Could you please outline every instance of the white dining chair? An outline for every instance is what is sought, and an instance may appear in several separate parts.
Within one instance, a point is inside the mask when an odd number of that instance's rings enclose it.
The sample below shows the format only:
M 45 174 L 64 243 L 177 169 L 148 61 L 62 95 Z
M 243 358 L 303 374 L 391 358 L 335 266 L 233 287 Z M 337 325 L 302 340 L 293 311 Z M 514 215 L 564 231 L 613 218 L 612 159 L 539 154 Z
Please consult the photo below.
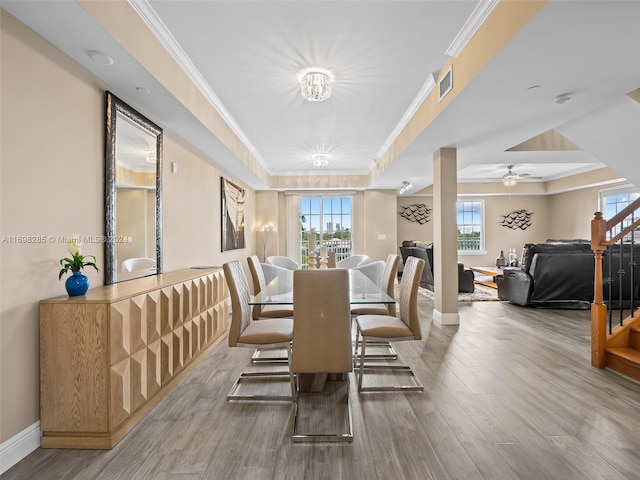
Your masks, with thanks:
M 295 270 L 300 268 L 300 266 L 297 262 L 290 258 L 285 256 L 268 256 L 265 261 L 266 263 L 284 268 L 291 270 Z
M 361 254 L 355 254 L 357 255 L 352 255 L 341 260 L 336 262 L 336 268 L 350 269 L 371 262 L 371 258 L 367 255 Z
M 139 270 L 150 269 L 156 268 L 156 260 L 149 258 L 144 258 L 131 258 L 124 260 L 121 264 L 121 272 L 126 273 Z
M 386 262 L 373 262 L 353 269 L 362 271 L 366 276 L 375 281 L 376 284 L 391 297 L 395 297 L 395 278 L 400 259 L 399 255 L 395 254 L 389 254 L 387 258 Z M 366 314 L 377 315 L 396 315 L 396 303 L 390 304 L 380 304 L 360 305 L 351 309 L 352 315 L 362 315 Z

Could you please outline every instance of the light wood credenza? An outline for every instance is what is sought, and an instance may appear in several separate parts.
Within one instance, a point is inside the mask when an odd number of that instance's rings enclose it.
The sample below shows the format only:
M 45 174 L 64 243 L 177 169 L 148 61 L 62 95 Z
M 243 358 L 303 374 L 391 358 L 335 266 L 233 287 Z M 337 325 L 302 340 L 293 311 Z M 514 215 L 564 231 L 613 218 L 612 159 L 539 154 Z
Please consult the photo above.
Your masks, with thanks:
M 60 448 L 110 449 L 121 439 L 226 335 L 228 327 L 228 288 L 221 268 L 213 267 L 208 269 L 187 269 L 91 289 L 82 297 L 59 297 L 40 301 L 40 410 L 43 448 Z

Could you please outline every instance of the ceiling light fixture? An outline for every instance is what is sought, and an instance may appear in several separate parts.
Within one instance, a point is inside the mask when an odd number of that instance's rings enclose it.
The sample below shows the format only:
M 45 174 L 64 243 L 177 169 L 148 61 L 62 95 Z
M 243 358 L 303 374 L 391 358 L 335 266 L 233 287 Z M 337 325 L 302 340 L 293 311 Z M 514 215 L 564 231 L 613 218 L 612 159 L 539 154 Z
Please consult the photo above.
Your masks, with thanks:
M 305 73 L 301 80 L 301 93 L 303 98 L 309 101 L 323 101 L 327 99 L 331 96 L 331 92 L 332 80 L 329 74 L 316 70 Z
M 413 188 L 412 182 L 408 180 L 404 180 L 399 190 L 399 194 L 401 195 L 403 194 L 412 188 Z
M 156 154 L 155 150 L 150 150 L 145 153 L 145 158 L 147 163 L 154 164 L 156 164 Z
M 518 176 L 516 173 L 512 172 L 512 165 L 510 165 L 506 168 L 508 168 L 508 172 L 502 177 L 502 182 L 505 186 L 510 187 L 514 186 L 517 184 Z
M 114 61 L 111 57 L 104 53 L 99 51 L 92 50 L 87 52 L 87 55 L 95 62 L 102 65 L 110 65 L 114 63 Z
M 505 174 L 503 177 L 502 182 L 505 186 L 510 187 L 515 186 L 517 183 L 517 178 L 515 174 Z
M 328 165 L 329 161 L 329 156 L 325 154 L 316 154 L 312 155 L 312 160 L 313 166 L 318 167 L 325 167 Z

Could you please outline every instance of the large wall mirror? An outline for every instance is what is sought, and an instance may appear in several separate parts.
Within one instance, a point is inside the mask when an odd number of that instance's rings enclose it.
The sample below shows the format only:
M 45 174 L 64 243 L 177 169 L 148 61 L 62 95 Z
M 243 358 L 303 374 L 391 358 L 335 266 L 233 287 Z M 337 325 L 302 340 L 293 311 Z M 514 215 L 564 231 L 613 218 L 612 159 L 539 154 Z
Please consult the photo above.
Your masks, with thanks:
M 162 272 L 161 200 L 162 196 L 162 154 L 163 136 L 162 129 L 108 91 L 106 97 L 106 129 L 105 186 L 105 285 Z

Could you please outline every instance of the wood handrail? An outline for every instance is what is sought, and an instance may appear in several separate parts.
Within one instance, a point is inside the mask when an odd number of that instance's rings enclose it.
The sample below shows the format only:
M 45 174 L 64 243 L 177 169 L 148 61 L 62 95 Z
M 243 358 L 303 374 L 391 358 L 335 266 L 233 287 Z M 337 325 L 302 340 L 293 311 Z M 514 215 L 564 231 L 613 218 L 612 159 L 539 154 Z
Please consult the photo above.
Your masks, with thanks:
M 612 230 L 616 225 L 620 223 L 630 215 L 636 210 L 640 208 L 640 197 L 639 197 L 622 210 L 615 215 L 609 220 L 606 222 L 607 230 Z
M 605 368 L 605 352 L 608 337 L 606 328 L 607 308 L 603 301 L 603 255 L 607 248 L 635 230 L 640 224 L 640 218 L 634 221 L 615 236 L 607 240 L 607 234 L 619 225 L 622 227 L 622 222 L 640 208 L 640 198 L 638 198 L 613 217 L 607 222 L 603 217 L 602 212 L 595 212 L 594 218 L 591 222 L 591 247 L 595 257 L 594 280 L 594 300 L 591 306 L 591 362 L 594 367 Z

